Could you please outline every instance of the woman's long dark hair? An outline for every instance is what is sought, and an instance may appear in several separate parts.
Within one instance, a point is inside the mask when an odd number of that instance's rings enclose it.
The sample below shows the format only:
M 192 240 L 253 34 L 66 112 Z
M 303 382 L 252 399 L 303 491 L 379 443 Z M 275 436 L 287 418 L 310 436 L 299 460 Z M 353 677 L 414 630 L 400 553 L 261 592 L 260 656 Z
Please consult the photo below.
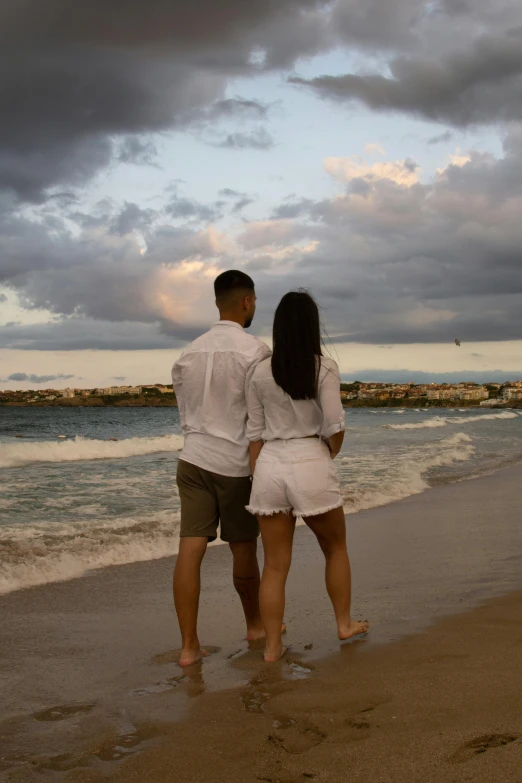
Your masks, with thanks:
M 318 358 L 322 355 L 321 346 L 321 329 L 318 306 L 310 294 L 303 290 L 289 292 L 283 296 L 275 312 L 273 328 L 273 352 L 271 362 L 273 376 L 276 383 L 295 400 L 315 399 L 317 395 L 318 376 L 320 365 Z

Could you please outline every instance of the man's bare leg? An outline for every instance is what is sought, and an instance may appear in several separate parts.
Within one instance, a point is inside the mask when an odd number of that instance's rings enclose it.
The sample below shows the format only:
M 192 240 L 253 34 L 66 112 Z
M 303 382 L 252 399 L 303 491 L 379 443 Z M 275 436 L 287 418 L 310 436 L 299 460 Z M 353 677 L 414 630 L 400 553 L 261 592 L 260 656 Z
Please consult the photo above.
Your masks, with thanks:
M 333 606 L 337 624 L 339 640 L 344 640 L 366 632 L 369 626 L 367 621 L 351 620 L 351 572 L 346 543 L 346 534 L 344 513 L 341 506 L 324 514 L 303 518 L 307 525 L 312 529 L 325 556 L 325 576 L 327 591 Z
M 197 625 L 200 591 L 200 571 L 202 560 L 205 554 L 208 542 L 207 537 L 181 537 L 179 551 L 175 566 L 173 584 L 174 601 L 181 633 L 182 649 L 179 664 L 183 667 L 189 665 L 209 654 L 199 646 L 200 645 L 197 633 Z
M 257 538 L 249 541 L 233 542 L 229 544 L 233 557 L 233 578 L 234 586 L 241 600 L 245 617 L 247 629 L 246 639 L 251 641 L 265 637 L 259 609 L 259 595 L 260 575 L 257 557 Z

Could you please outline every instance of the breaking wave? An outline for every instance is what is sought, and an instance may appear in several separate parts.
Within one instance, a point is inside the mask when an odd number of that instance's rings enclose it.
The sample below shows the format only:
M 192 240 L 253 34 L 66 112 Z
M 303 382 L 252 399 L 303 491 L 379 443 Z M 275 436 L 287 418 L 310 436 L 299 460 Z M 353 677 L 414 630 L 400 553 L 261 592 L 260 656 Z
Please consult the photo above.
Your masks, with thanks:
M 149 513 L 137 509 L 136 513 L 106 517 L 102 501 L 106 493 L 115 491 L 115 481 L 127 481 L 115 477 L 106 488 L 104 482 L 88 504 L 80 504 L 62 520 L 1 525 L 0 530 L 0 595 L 33 586 L 73 579 L 100 568 L 167 557 L 177 553 L 179 540 L 179 505 L 174 497 L 169 501 L 173 507 Z M 448 438 L 391 453 L 389 449 L 346 456 L 338 463 L 345 513 L 353 513 L 392 502 L 428 490 L 430 471 L 470 459 L 475 451 L 471 439 L 466 433 L 458 432 Z M 117 442 L 91 441 L 79 439 L 63 443 L 16 444 L 18 453 L 11 452 L 9 465 L 22 465 L 37 461 L 56 461 L 88 459 L 113 459 L 181 448 L 182 440 L 178 435 L 164 438 L 135 438 Z M 4 465 L 7 456 L 2 454 Z
M 403 455 L 386 464 L 379 456 L 366 456 L 346 457 L 341 460 L 340 473 L 345 513 L 355 513 L 359 511 L 387 504 L 425 491 L 431 487 L 425 475 L 434 468 L 451 466 L 455 463 L 470 460 L 475 450 L 471 438 L 465 433 L 459 432 L 443 440 L 424 445 L 417 449 L 412 449 L 407 456 Z M 351 466 L 356 467 L 357 471 L 361 470 L 363 477 L 375 476 L 373 483 L 358 481 L 357 472 L 351 478 L 348 474 L 343 477 L 343 469 Z
M 117 459 L 163 452 L 180 451 L 183 445 L 183 437 L 179 435 L 167 435 L 162 437 L 146 438 L 130 438 L 114 442 L 94 439 L 88 439 L 80 436 L 60 442 L 50 441 L 41 441 L 26 443 L 3 443 L 0 453 L 0 468 L 8 468 L 19 467 L 36 463 L 56 463 L 89 460 Z
M 24 588 L 54 582 L 64 581 L 79 577 L 89 571 L 103 567 L 157 559 L 175 554 L 178 550 L 179 513 L 162 512 L 146 519 L 86 520 L 73 521 L 69 523 L 39 524 L 27 526 L 7 526 L 0 528 L 0 595 Z
M 517 418 L 516 412 L 505 411 L 497 414 L 469 415 L 464 417 L 442 417 L 438 416 L 429 420 L 416 423 L 394 424 L 387 424 L 383 425 L 385 428 L 397 430 L 408 429 L 419 429 L 444 427 L 450 424 L 466 424 L 474 422 L 485 422 L 494 419 L 510 419 Z

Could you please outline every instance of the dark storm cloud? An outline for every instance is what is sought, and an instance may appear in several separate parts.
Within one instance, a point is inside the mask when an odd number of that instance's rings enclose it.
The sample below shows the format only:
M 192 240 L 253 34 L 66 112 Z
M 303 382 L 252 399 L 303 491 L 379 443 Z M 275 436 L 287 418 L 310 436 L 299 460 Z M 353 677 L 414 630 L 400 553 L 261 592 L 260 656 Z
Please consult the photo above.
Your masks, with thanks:
M 43 375 L 29 374 L 22 372 L 10 374 L 7 378 L 0 379 L 0 382 L 5 383 L 11 381 L 27 382 L 30 383 L 41 384 L 58 380 L 66 380 L 75 377 L 74 375 L 56 374 L 58 375 Z
M 64 222 L 51 229 L 37 220 L 9 212 L 0 215 L 0 280 L 17 292 L 22 305 L 28 309 L 44 308 L 59 315 L 77 315 L 116 322 L 130 320 L 146 323 L 156 323 L 162 316 L 160 296 L 175 296 L 177 284 L 174 276 L 178 266 L 187 261 L 211 260 L 217 254 L 212 232 L 182 226 L 178 227 L 156 220 L 156 213 L 141 209 L 131 202 L 118 209 L 110 201 L 99 202 L 92 213 L 74 214 L 76 230 Z M 146 253 L 141 240 L 132 231 L 137 228 L 146 239 Z M 87 330 L 79 339 L 89 344 L 89 335 Z M 97 332 L 93 337 L 96 345 L 101 341 Z M 7 332 L 5 337 L 10 341 L 14 332 Z
M 337 5 L 333 13 L 337 18 L 339 36 L 357 47 L 366 44 L 382 52 L 386 65 L 377 69 L 372 66 L 342 75 L 326 75 L 310 79 L 292 76 L 291 83 L 312 88 L 321 95 L 340 102 L 359 102 L 379 111 L 398 111 L 415 116 L 456 126 L 522 119 L 522 6 L 517 2 L 509 1 L 497 10 L 484 0 L 471 4 L 428 3 L 415 0 L 399 0 L 393 3 L 382 0 L 374 0 L 365 4 L 348 1 Z
M 0 41 L 8 43 L 16 39 L 25 39 L 34 43 L 47 40 L 56 46 L 66 41 L 88 45 L 94 41 L 101 44 L 117 44 L 121 46 L 145 45 L 154 42 L 178 47 L 183 51 L 197 50 L 211 59 L 212 53 L 220 53 L 224 48 L 233 46 L 244 52 L 247 36 L 254 41 L 264 35 L 269 25 L 280 27 L 293 23 L 297 27 L 318 23 L 316 18 L 300 21 L 298 16 L 301 11 L 313 11 L 328 4 L 319 0 L 279 0 L 278 4 L 270 0 L 223 0 L 217 5 L 211 0 L 194 0 L 190 3 L 172 5 L 171 0 L 153 0 L 146 5 L 134 0 L 114 0 L 108 5 L 102 0 L 93 0 L 87 5 L 72 5 L 65 0 L 48 0 L 44 6 L 36 0 L 5 0 L 0 10 Z
M 132 322 L 115 323 L 85 318 L 71 318 L 45 324 L 31 325 L 21 325 L 8 330 L 0 325 L 0 348 L 24 350 L 72 351 L 79 350 L 142 350 L 169 349 L 181 345 L 184 341 L 192 339 L 204 329 L 187 330 L 180 326 L 179 336 L 160 334 L 156 324 L 143 324 Z
M 350 302 L 351 322 L 355 321 L 354 315 L 358 314 L 359 326 L 353 325 L 352 330 L 343 334 L 335 334 L 335 342 L 352 342 L 374 344 L 383 338 L 394 344 L 427 343 L 446 343 L 451 347 L 456 336 L 463 336 L 466 341 L 482 341 L 522 340 L 522 329 L 516 320 L 519 309 L 517 301 L 512 301 L 509 306 L 500 298 L 490 297 L 485 305 L 486 309 L 480 316 L 469 312 L 457 315 L 446 322 L 444 318 L 426 323 L 408 323 L 409 318 L 403 319 L 408 310 L 415 313 L 415 303 L 411 300 L 397 298 L 397 303 L 402 305 L 403 310 L 389 311 L 376 318 L 364 315 L 361 307 L 354 307 Z M 449 299 L 444 303 L 450 306 L 469 307 L 469 303 L 456 299 Z M 370 302 L 371 292 L 367 291 L 362 294 L 363 301 Z M 495 312 L 495 308 L 500 306 L 505 307 L 505 312 L 501 314 Z M 379 301 L 379 297 L 375 296 L 375 306 Z
M 211 118 L 249 115 L 259 119 L 266 115 L 265 105 L 245 98 L 227 98 L 224 93 L 229 79 L 291 64 L 297 55 L 315 52 L 324 39 L 328 19 L 321 12 L 326 0 L 226 0 L 218 5 L 210 0 L 195 0 L 188 4 L 173 3 L 169 0 L 153 0 L 146 4 L 128 0 L 72 4 L 66 0 L 51 0 L 43 4 L 38 0 L 5 0 L 0 7 L 0 187 L 12 191 L 22 200 L 41 201 L 52 187 L 63 185 L 81 186 L 114 159 L 142 164 L 154 162 L 154 149 L 150 134 L 188 126 L 200 122 L 206 111 Z
M 429 61 L 419 58 L 397 59 L 390 65 L 392 76 L 347 74 L 343 76 L 324 76 L 309 80 L 291 77 L 290 82 L 311 87 L 328 97 L 342 101 L 361 101 L 374 110 L 387 111 L 394 110 L 457 126 L 522 119 L 522 32 L 519 39 L 483 40 L 475 44 L 472 51 L 464 55 L 449 55 L 445 61 Z
M 504 142 L 504 157 L 471 154 L 469 162 L 449 166 L 430 183 L 416 183 L 406 186 L 369 174 L 363 178 L 365 189 L 349 187 L 334 198 L 306 205 L 304 215 L 298 208 L 285 219 L 246 225 L 241 243 L 253 251 L 248 266 L 256 272 L 260 303 L 260 317 L 268 329 L 271 317 L 262 310 L 264 301 L 276 301 L 285 290 L 305 286 L 316 294 L 322 306 L 324 320 L 334 340 L 369 343 L 452 342 L 457 337 L 466 341 L 513 340 L 522 339 L 522 229 L 518 215 L 522 214 L 522 136 L 515 127 Z M 299 229 L 308 231 L 305 236 L 316 244 L 300 254 L 285 274 L 272 277 L 262 273 L 271 263 L 270 248 L 299 241 Z M 313 217 L 314 223 L 306 223 L 306 215 Z
M 355 71 L 305 80 L 296 75 L 291 80 L 333 98 L 461 126 L 522 118 L 522 7 L 519 1 L 463 0 L 278 0 L 195 0 L 188 5 L 157 0 L 145 4 L 129 0 L 72 4 L 66 0 L 8 0 L 0 5 L 0 279 L 15 292 L 26 309 L 46 308 L 59 317 L 49 324 L 0 326 L 0 346 L 51 350 L 165 348 L 197 335 L 213 318 L 211 287 L 213 271 L 238 265 L 255 272 L 260 304 L 254 328 L 269 331 L 275 302 L 287 289 L 308 286 L 319 298 L 332 337 L 369 343 L 521 338 L 522 130 L 510 124 L 502 159 L 474 152 L 468 164 L 451 166 L 429 183 L 402 184 L 364 171 L 350 179 L 336 197 L 314 202 L 307 194 L 295 194 L 274 208 L 271 220 L 243 222 L 239 236 L 225 235 L 206 224 L 254 203 L 250 194 L 225 188 L 206 204 L 182 193 L 178 182 L 157 209 L 105 199 L 90 209 L 76 205 L 74 190 L 115 161 L 128 165 L 156 165 L 156 134 L 187 127 L 204 142 L 233 149 L 268 149 L 276 143 L 265 128 L 272 106 L 226 92 L 231 80 L 293 66 L 297 58 L 341 45 L 349 48 Z M 39 203 L 24 213 L 16 210 L 18 199 Z M 401 167 L 415 179 L 417 165 L 407 158 Z M 428 141 L 434 144 L 449 141 L 446 131 Z M 197 286 L 211 293 L 203 303 L 197 297 Z
M 82 185 L 113 161 L 151 165 L 155 163 L 154 133 L 209 124 L 224 121 L 264 120 L 271 106 L 242 96 L 226 96 L 229 81 L 271 69 L 292 68 L 297 58 L 345 45 L 357 57 L 370 53 L 372 63 L 381 62 L 381 71 L 359 63 L 353 73 L 292 80 L 341 101 L 359 101 L 379 110 L 397 110 L 457 125 L 522 118 L 522 7 L 518 0 L 505 0 L 499 7 L 490 0 L 393 0 L 227 0 L 218 4 L 210 0 L 197 0 L 183 4 L 154 0 L 145 4 L 130 0 L 70 4 L 69 0 L 4 0 L 0 7 L 0 186 L 24 200 L 41 201 L 57 187 Z M 265 129 L 227 129 L 213 141 L 235 149 L 268 149 L 273 143 Z
M 293 195 L 275 209 L 276 219 L 243 222 L 239 234 L 222 236 L 211 227 L 174 226 L 164 221 L 164 213 L 144 210 L 132 203 L 99 202 L 91 213 L 76 215 L 79 232 L 59 223 L 53 228 L 7 210 L 2 217 L 0 273 L 27 308 L 46 308 L 65 319 L 49 325 L 3 327 L 0 342 L 4 347 L 79 348 L 97 347 L 156 348 L 189 338 L 205 328 L 214 316 L 211 286 L 214 270 L 240 266 L 255 275 L 260 304 L 254 327 L 258 332 L 269 333 L 274 305 L 285 291 L 303 286 L 311 289 L 320 301 L 328 331 L 335 340 L 378 343 L 438 342 L 522 339 L 520 304 L 522 293 L 522 130 L 514 125 L 504 140 L 504 157 L 476 153 L 438 173 L 431 183 L 415 182 L 416 168 L 411 164 L 412 184 L 404 185 L 377 175 L 371 168 L 355 175 L 335 197 L 316 202 Z M 189 221 L 204 217 L 204 213 L 175 189 L 171 196 Z M 223 211 L 248 195 L 226 187 L 217 195 Z M 186 325 L 187 313 L 193 316 L 191 325 Z M 138 241 L 134 228 L 144 237 Z

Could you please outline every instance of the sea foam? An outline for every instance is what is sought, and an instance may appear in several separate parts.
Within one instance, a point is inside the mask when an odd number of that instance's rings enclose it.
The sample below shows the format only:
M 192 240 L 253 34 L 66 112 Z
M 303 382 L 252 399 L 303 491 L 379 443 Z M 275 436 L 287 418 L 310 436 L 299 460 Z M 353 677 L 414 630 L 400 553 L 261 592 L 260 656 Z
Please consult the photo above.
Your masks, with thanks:
M 383 460 L 382 455 L 355 455 L 351 457 L 344 457 L 341 461 L 340 474 L 345 513 L 354 513 L 400 500 L 413 495 L 421 493 L 430 488 L 426 475 L 435 468 L 448 467 L 458 462 L 465 462 L 473 456 L 475 448 L 469 435 L 461 431 L 447 438 L 412 449 L 407 455 L 403 454 L 392 459 Z M 375 476 L 374 483 L 369 485 L 358 481 L 358 470 L 365 476 Z M 355 470 L 351 482 L 349 476 L 343 477 L 343 467 L 349 468 L 353 466 Z
M 33 521 L 25 525 L 10 524 L 0 526 L 0 594 L 33 586 L 73 579 L 99 568 L 172 556 L 179 550 L 179 506 L 173 496 L 171 509 L 145 512 L 136 507 L 136 513 L 109 517 L 104 514 L 103 500 L 106 492 L 115 491 L 118 482 L 127 483 L 127 479 L 115 476 L 110 479 L 110 484 L 86 505 L 73 506 L 62 521 L 50 522 Z M 424 443 L 398 454 L 368 452 L 345 457 L 338 462 L 345 513 L 351 513 L 386 504 L 427 490 L 429 471 L 469 460 L 475 450 L 471 439 L 465 432 L 458 432 L 433 443 Z M 63 443 L 45 442 L 13 444 L 9 453 L 2 451 L 2 465 L 11 467 L 38 462 L 59 462 L 90 459 L 116 459 L 165 451 L 174 451 L 182 447 L 182 438 L 177 435 L 163 438 L 133 438 L 117 442 L 109 442 L 77 438 Z
M 80 519 L 66 523 L 52 524 L 36 524 L 24 526 L 0 526 L 0 595 L 24 588 L 77 578 L 92 570 L 104 567 L 161 558 L 178 552 L 179 513 L 163 512 L 150 515 L 145 519 L 136 518 L 87 520 Z
M 41 441 L 22 443 L 2 443 L 0 449 L 0 468 L 8 468 L 19 467 L 36 463 L 57 463 L 87 460 L 117 459 L 163 452 L 179 451 L 183 446 L 183 437 L 179 435 L 168 435 L 163 437 L 145 438 L 130 438 L 114 442 L 84 438 L 80 436 L 64 441 Z
M 517 413 L 509 411 L 505 411 L 495 414 L 487 413 L 480 415 L 469 415 L 465 417 L 442 417 L 438 416 L 429 420 L 415 423 L 395 424 L 387 424 L 383 425 L 385 428 L 397 430 L 410 429 L 419 429 L 445 427 L 450 424 L 466 424 L 474 422 L 485 422 L 495 419 L 510 419 L 517 418 Z

